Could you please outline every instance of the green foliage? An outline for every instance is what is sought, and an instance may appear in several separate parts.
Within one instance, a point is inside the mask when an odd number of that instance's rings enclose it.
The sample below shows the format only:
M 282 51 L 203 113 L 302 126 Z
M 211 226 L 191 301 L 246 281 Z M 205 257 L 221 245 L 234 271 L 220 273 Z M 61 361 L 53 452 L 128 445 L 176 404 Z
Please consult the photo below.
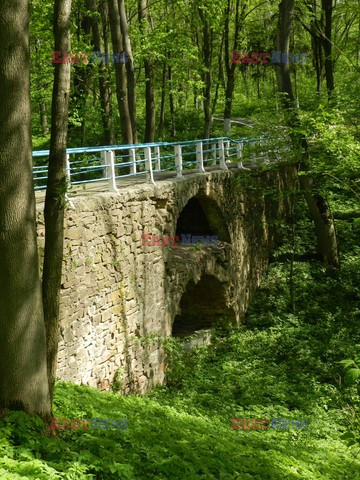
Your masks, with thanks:
M 114 393 L 63 383 L 56 385 L 53 416 L 64 418 L 128 418 L 128 430 L 58 430 L 55 438 L 44 437 L 42 422 L 21 413 L 14 413 L 0 421 L 0 475 L 6 480 L 29 478 L 49 479 L 144 480 L 222 479 L 295 480 L 357 480 L 360 464 L 358 456 L 360 397 L 357 383 L 346 382 L 344 372 L 359 368 L 360 333 L 358 327 L 360 291 L 360 260 L 353 253 L 355 238 L 347 229 L 345 219 L 338 227 L 341 242 L 342 270 L 338 273 L 320 266 L 313 256 L 312 226 L 305 213 L 304 204 L 298 199 L 296 210 L 295 289 L 296 309 L 294 314 L 289 307 L 289 287 L 288 283 L 291 245 L 284 243 L 274 252 L 267 277 L 261 286 L 242 326 L 215 330 L 212 346 L 197 348 L 186 355 L 181 340 L 150 337 L 144 343 L 158 341 L 164 344 L 169 363 L 166 386 L 156 389 L 145 396 L 132 395 L 124 397 Z M 231 430 L 231 417 L 251 418 L 308 418 L 309 429 L 269 430 Z M 118 373 L 113 390 L 121 388 L 122 371 Z

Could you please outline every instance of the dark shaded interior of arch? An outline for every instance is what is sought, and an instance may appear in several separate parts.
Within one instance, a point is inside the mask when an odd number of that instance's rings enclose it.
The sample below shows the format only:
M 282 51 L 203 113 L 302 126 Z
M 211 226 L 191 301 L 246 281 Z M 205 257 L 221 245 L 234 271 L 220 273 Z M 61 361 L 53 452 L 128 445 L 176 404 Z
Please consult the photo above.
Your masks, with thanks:
M 180 215 L 177 222 L 176 235 L 186 234 L 197 235 L 215 235 L 216 233 L 211 230 L 209 223 L 203 210 L 198 200 L 193 196 L 185 206 Z
M 234 312 L 226 306 L 223 288 L 222 284 L 214 277 L 206 275 L 195 285 L 193 281 L 189 283 L 180 303 L 181 313 L 176 316 L 173 324 L 172 335 L 178 337 L 182 337 L 190 335 L 199 330 L 211 328 L 217 324 L 236 323 Z
M 226 225 L 223 220 L 222 214 L 216 203 L 206 198 L 200 198 L 193 197 L 187 202 L 178 219 L 175 235 L 180 236 L 180 244 L 181 242 L 181 234 L 190 234 L 193 236 L 209 236 L 216 235 L 220 241 L 230 242 L 230 237 Z

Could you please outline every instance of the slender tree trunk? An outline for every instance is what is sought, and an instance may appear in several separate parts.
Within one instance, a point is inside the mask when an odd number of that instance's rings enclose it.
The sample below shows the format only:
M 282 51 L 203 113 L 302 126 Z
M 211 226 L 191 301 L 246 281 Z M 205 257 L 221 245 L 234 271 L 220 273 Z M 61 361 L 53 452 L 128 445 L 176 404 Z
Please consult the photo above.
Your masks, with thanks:
M 50 394 L 52 400 L 54 384 L 56 376 L 57 356 L 59 337 L 59 308 L 62 271 L 64 228 L 65 195 L 66 189 L 66 156 L 68 111 L 70 88 L 70 70 L 71 64 L 65 63 L 55 64 L 54 83 L 52 101 L 51 134 L 48 179 L 44 211 L 45 227 L 45 244 L 43 278 L 43 299 L 47 340 L 47 350 L 48 372 Z M 54 23 L 55 51 L 70 52 L 71 48 L 70 32 L 71 24 L 71 0 L 55 0 L 54 13 L 55 25 Z
M 160 139 L 162 138 L 165 116 L 165 107 L 166 93 L 166 89 L 167 69 L 166 62 L 164 61 L 162 74 L 161 95 L 160 115 L 159 118 L 159 130 L 158 134 Z
M 99 65 L 99 86 L 101 110 L 101 115 L 104 137 L 104 145 L 112 145 L 115 143 L 115 139 L 113 123 L 113 116 L 111 99 L 112 95 L 108 70 L 104 62 Z M 95 51 L 101 51 L 102 47 L 101 37 L 98 18 L 95 14 L 92 18 L 92 32 Z M 97 14 L 98 8 L 96 0 L 87 0 L 87 5 L 90 11 Z M 106 49 L 103 50 L 107 53 Z
M 0 268 L 0 415 L 8 410 L 23 410 L 30 414 L 37 414 L 45 418 L 50 418 L 51 406 L 47 379 L 46 356 L 46 343 L 37 244 L 35 198 L 32 177 L 32 160 L 30 88 L 29 39 L 29 9 L 28 0 L 3 0 L 0 12 L 0 95 L 1 99 L 0 120 Z
M 225 70 L 227 78 L 225 90 L 224 126 L 224 129 L 227 134 L 230 134 L 231 126 L 232 101 L 235 84 L 235 73 L 237 64 L 231 62 L 231 57 L 229 45 L 230 43 L 229 33 L 230 29 L 230 20 L 231 0 L 227 0 L 227 5 L 225 14 L 224 37 Z M 237 46 L 240 27 L 239 10 L 240 0 L 236 0 L 235 15 L 235 28 L 233 46 L 234 51 Z
M 333 92 L 334 88 L 334 64 L 332 58 L 332 20 L 333 4 L 333 0 L 322 0 L 322 7 L 324 14 L 325 20 L 324 35 L 322 39 L 322 44 L 324 52 L 325 60 L 325 75 L 328 94 L 329 101 L 331 99 Z
M 145 138 L 145 142 L 150 143 L 154 141 L 155 133 L 155 102 L 154 83 L 153 62 L 150 57 L 151 53 L 149 50 L 144 61 L 145 73 L 146 99 L 146 115 Z M 147 31 L 146 25 L 148 22 L 148 9 L 147 0 L 138 0 L 138 12 L 140 27 L 145 35 Z
M 203 73 L 204 89 L 204 116 L 205 120 L 204 131 L 204 138 L 210 138 L 212 124 L 211 103 L 211 95 L 212 77 L 211 73 L 212 55 L 212 47 L 211 34 L 209 22 L 206 17 L 206 13 L 200 6 L 198 9 L 199 15 L 203 25 L 203 41 L 202 54 L 205 68 Z
M 321 90 L 322 60 L 322 55 L 321 46 L 319 43 L 318 39 L 313 39 L 315 45 L 313 50 L 314 52 L 314 56 L 316 72 L 317 84 L 316 90 L 318 95 L 320 95 Z
M 126 78 L 126 71 L 125 64 L 121 63 L 115 63 L 116 92 L 121 124 L 123 144 L 133 144 L 133 135 L 132 124 L 129 111 L 129 107 L 127 95 Z M 112 43 L 114 52 L 119 52 L 123 51 L 123 45 L 120 27 L 120 20 L 118 4 L 118 0 L 108 0 L 110 20 Z
M 311 175 L 300 175 L 300 185 L 302 189 L 315 225 L 317 240 L 317 244 L 318 252 L 325 264 L 339 267 L 337 243 L 335 228 L 332 216 L 326 200 L 319 192 Z M 297 112 L 291 82 L 289 64 L 285 63 L 276 65 L 276 70 L 279 90 L 283 94 L 283 106 L 287 119 L 288 125 L 293 129 L 297 128 L 301 126 L 299 117 Z M 289 45 L 294 5 L 295 0 L 282 0 L 279 7 L 279 16 L 276 51 L 289 52 Z M 308 171 L 308 145 L 305 137 L 292 131 L 292 138 L 295 145 L 299 145 L 303 148 L 304 152 L 301 164 L 302 171 Z
M 122 38 L 123 48 L 128 54 L 128 60 L 126 64 L 127 83 L 128 93 L 128 105 L 129 113 L 131 121 L 133 142 L 131 143 L 137 143 L 137 132 L 136 109 L 136 86 L 135 69 L 130 37 L 129 33 L 128 24 L 125 7 L 125 0 L 118 0 L 120 20 L 120 25 Z
M 43 135 L 47 135 L 49 133 L 47 117 L 46 112 L 46 106 L 44 102 L 41 102 L 39 105 L 40 121 Z
M 169 93 L 169 97 L 170 117 L 170 133 L 173 138 L 176 136 L 175 116 L 174 99 L 172 80 L 173 80 L 172 73 L 172 67 L 169 63 L 168 69 L 168 73 L 169 87 L 170 88 Z
M 246 64 L 242 65 L 241 64 L 241 68 L 244 84 L 246 97 L 249 97 L 249 92 L 247 80 L 247 69 Z
M 74 63 L 72 66 L 73 91 L 70 106 L 70 112 L 76 114 L 80 120 L 80 124 L 79 126 L 71 124 L 68 127 L 68 137 L 71 142 L 75 142 L 81 145 L 85 145 L 86 123 L 86 117 L 87 113 L 86 102 L 89 91 L 88 85 L 89 79 L 89 69 L 87 65 L 79 65 L 79 63 Z M 80 40 L 82 34 L 89 35 L 91 30 L 91 21 L 88 15 L 84 15 L 79 5 L 77 13 L 77 39 Z
M 222 68 L 223 62 L 223 57 L 222 53 L 224 40 L 224 35 L 223 33 L 219 49 L 219 53 L 218 72 L 218 77 L 215 90 L 215 93 L 212 106 L 212 114 L 214 114 L 217 105 L 219 89 L 223 72 L 222 73 L 223 67 Z

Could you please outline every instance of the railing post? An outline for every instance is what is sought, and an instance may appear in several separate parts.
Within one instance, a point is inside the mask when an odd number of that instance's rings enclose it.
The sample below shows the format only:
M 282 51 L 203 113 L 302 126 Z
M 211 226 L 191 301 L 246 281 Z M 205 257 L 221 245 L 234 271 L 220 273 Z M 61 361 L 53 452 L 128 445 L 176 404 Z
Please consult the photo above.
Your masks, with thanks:
M 198 142 L 196 146 L 196 154 L 198 171 L 201 173 L 205 173 L 205 171 L 203 161 L 203 146 L 202 142 Z
M 154 149 L 155 153 L 156 163 L 156 170 L 160 171 L 161 170 L 161 166 L 160 151 L 160 147 L 156 146 Z
M 135 174 L 137 173 L 136 162 L 136 153 L 135 149 L 131 148 L 130 150 L 129 148 L 129 157 L 131 162 L 130 169 L 130 174 Z
M 70 159 L 70 155 L 68 154 L 66 154 L 66 172 L 67 182 L 70 187 L 71 185 L 71 174 Z
M 182 162 L 182 146 L 180 145 L 176 145 L 174 146 L 175 154 L 175 162 L 177 173 L 177 178 L 182 179 L 184 178 L 182 174 L 183 167 Z
M 243 143 L 238 143 L 236 144 L 237 152 L 237 157 L 238 159 L 242 159 L 243 156 Z M 243 164 L 242 160 L 238 163 L 238 168 L 247 170 L 251 170 L 243 166 Z
M 151 149 L 150 147 L 145 147 L 144 150 L 145 160 L 145 164 L 147 172 L 146 171 L 147 182 L 152 184 L 155 185 L 154 179 L 153 176 L 152 162 Z
M 114 159 L 114 151 L 107 151 L 105 152 L 106 176 L 108 179 L 108 187 L 110 192 L 118 193 L 118 190 L 116 184 L 115 166 L 113 165 L 115 164 Z
M 101 158 L 101 164 L 106 167 L 107 163 L 106 158 L 106 151 L 102 151 L 100 152 Z M 103 177 L 106 179 L 108 177 L 107 172 L 107 168 L 104 168 L 103 171 Z
M 230 161 L 229 152 L 230 147 L 230 143 L 231 142 L 227 141 L 225 143 L 225 154 L 226 162 L 229 162 Z
M 214 143 L 212 145 L 212 159 L 213 157 L 212 165 L 216 165 L 217 163 L 217 145 L 218 144 Z
M 224 143 L 224 142 L 221 138 L 218 143 L 219 143 L 220 161 L 220 168 L 223 170 L 228 170 L 228 168 L 226 165 L 225 160 Z

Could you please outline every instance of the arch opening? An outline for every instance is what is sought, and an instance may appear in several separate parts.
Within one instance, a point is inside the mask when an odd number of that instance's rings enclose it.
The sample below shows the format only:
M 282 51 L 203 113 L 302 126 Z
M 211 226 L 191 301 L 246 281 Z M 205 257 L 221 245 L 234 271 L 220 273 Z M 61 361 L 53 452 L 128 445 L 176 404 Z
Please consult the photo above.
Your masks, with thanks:
M 190 199 L 181 212 L 177 221 L 176 232 L 175 234 L 180 237 L 180 243 L 182 240 L 182 235 L 200 236 L 212 236 L 216 235 L 219 241 L 230 242 L 230 237 L 227 226 L 224 220 L 224 216 L 215 201 L 205 196 L 197 196 Z
M 224 325 L 229 323 L 236 324 L 235 312 L 226 305 L 224 286 L 215 277 L 208 275 L 204 275 L 198 283 L 189 282 L 180 302 L 180 313 L 175 317 L 172 330 L 172 335 L 176 337 L 185 337 L 193 334 L 198 331 L 210 329 L 216 325 Z

